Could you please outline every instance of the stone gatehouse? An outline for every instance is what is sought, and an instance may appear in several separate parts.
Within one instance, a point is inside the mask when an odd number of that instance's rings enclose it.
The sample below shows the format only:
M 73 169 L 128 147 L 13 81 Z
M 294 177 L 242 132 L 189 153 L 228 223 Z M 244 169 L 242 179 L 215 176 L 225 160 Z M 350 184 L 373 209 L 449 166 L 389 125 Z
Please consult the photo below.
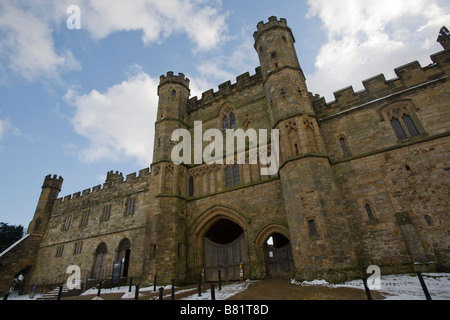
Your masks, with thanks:
M 444 50 L 431 56 L 432 64 L 423 67 L 416 61 L 395 69 L 396 79 L 386 80 L 383 74 L 363 81 L 364 90 L 355 93 L 351 87 L 335 92 L 335 101 L 330 102 L 308 91 L 294 45 L 294 36 L 285 19 L 271 17 L 268 22 L 260 22 L 254 35 L 260 65 L 253 75 L 246 73 L 220 85 L 217 91 L 211 90 L 198 97 L 190 98 L 189 80 L 184 74 L 169 72 L 161 77 L 158 90 L 159 102 L 154 144 L 154 157 L 150 167 L 126 176 L 118 172 L 109 172 L 105 183 L 58 199 L 63 179 L 57 176 L 46 176 L 35 214 L 28 229 L 28 236 L 0 256 L 1 289 L 7 288 L 14 276 L 25 270 L 27 283 L 42 283 L 65 274 L 68 265 L 78 265 L 86 278 L 98 279 L 110 276 L 114 260 L 122 262 L 121 275 L 143 283 L 151 283 L 156 273 L 160 283 L 169 283 L 172 278 L 178 283 L 194 282 L 202 272 L 206 281 L 216 281 L 219 269 L 224 280 L 255 279 L 280 276 L 293 276 L 299 280 L 325 279 L 332 282 L 358 277 L 371 265 L 379 265 L 383 274 L 417 270 L 450 270 L 449 206 L 450 166 L 450 50 Z M 262 163 L 250 164 L 251 148 L 248 143 L 243 151 L 247 161 L 243 164 L 173 164 L 171 152 L 178 142 L 173 141 L 172 134 L 176 129 L 185 129 L 194 134 L 194 121 L 202 121 L 202 130 L 216 129 L 225 134 L 227 129 L 279 129 L 279 171 L 270 177 L 261 174 Z M 211 142 L 202 141 L 202 151 Z

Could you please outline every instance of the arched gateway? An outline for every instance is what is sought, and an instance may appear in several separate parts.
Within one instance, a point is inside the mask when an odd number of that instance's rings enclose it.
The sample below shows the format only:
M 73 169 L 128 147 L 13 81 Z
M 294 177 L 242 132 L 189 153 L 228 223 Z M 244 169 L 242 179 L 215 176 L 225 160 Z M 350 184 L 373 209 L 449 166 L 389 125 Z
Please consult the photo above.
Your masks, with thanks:
M 292 276 L 295 271 L 295 265 L 289 233 L 288 229 L 280 225 L 272 224 L 263 229 L 259 234 L 255 242 L 258 249 L 259 260 L 263 262 L 264 272 L 268 277 L 275 277 Z
M 247 222 L 243 217 L 229 209 L 221 208 L 215 208 L 203 214 L 193 226 L 193 252 L 196 269 L 204 271 L 206 281 L 217 281 L 220 270 L 222 280 L 227 281 L 238 280 L 242 278 L 241 273 L 241 269 L 248 268 L 248 260 L 249 252 L 247 228 Z

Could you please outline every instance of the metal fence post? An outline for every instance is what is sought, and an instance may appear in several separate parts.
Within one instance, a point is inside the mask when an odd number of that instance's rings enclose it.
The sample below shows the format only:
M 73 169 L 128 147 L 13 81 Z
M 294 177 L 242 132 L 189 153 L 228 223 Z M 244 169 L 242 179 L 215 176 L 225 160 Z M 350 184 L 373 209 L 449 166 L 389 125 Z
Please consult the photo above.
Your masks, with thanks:
M 211 284 L 211 300 L 215 300 L 215 285 L 213 284 Z
M 157 280 L 157 276 L 155 273 L 154 278 L 154 287 L 153 292 L 156 292 L 156 286 Z
M 130 278 L 129 285 L 129 291 L 127 292 L 131 292 L 132 290 L 132 284 L 133 278 Z
M 100 297 L 101 293 L 102 281 L 100 281 L 98 285 L 98 289 L 97 296 Z
M 172 282 L 171 295 L 171 300 L 175 300 L 175 279 L 172 279 L 171 282 Z
M 218 270 L 218 275 L 219 287 L 219 291 L 223 290 L 222 289 L 221 273 L 221 270 Z
M 59 289 L 57 299 L 58 301 L 61 300 L 62 293 L 63 287 L 64 286 L 59 286 Z
M 201 287 L 202 281 L 202 276 L 201 273 L 198 277 L 198 296 L 201 297 L 201 289 L 202 291 Z
M 163 300 L 163 295 L 164 287 L 160 287 L 159 290 L 159 300 Z
M 136 286 L 135 296 L 135 300 L 139 300 L 139 290 L 140 286 L 138 283 Z
M 367 278 L 363 278 L 363 281 L 365 290 L 368 300 L 372 300 L 372 298 L 370 290 L 367 284 Z
M 426 300 L 432 300 L 432 299 L 430 295 L 425 282 L 422 276 L 421 272 L 417 272 L 417 275 L 419 279 L 421 285 L 426 298 Z

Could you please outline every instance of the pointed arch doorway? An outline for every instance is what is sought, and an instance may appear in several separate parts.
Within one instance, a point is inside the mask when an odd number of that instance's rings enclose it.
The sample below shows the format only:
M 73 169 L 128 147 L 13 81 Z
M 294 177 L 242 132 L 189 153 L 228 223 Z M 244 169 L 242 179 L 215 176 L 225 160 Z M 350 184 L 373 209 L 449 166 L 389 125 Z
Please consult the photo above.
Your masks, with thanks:
M 279 233 L 273 233 L 268 239 L 266 243 L 265 252 L 267 264 L 267 271 L 269 276 L 274 277 L 278 277 L 291 276 L 295 271 L 295 265 L 292 250 L 291 244 L 289 239 L 283 235 Z
M 246 264 L 247 259 L 244 230 L 236 223 L 228 219 L 220 219 L 213 225 L 209 229 L 203 237 L 203 256 L 206 282 L 218 281 L 219 270 L 221 273 L 221 279 L 225 281 L 236 281 L 241 279 L 241 266 Z
M 101 280 L 104 278 L 105 274 L 106 260 L 107 250 L 107 246 L 103 241 L 97 248 L 95 252 L 94 266 L 93 269 L 92 275 L 93 279 L 97 280 Z
M 265 227 L 258 235 L 255 243 L 258 248 L 258 253 L 263 273 L 267 277 L 273 277 L 271 278 L 291 276 L 295 273 L 296 269 L 295 262 L 292 250 L 292 246 L 290 240 L 290 234 L 288 228 L 277 224 L 272 224 Z
M 118 260 L 121 261 L 121 277 L 124 278 L 128 278 L 128 272 L 130 259 L 131 247 L 131 243 L 129 239 L 123 239 L 120 243 L 118 249 Z

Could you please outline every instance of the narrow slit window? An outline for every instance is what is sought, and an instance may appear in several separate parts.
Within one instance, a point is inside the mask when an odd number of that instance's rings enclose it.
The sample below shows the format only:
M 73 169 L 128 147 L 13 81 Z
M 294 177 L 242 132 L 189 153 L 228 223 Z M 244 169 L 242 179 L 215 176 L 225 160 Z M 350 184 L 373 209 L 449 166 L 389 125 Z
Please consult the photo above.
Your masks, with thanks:
M 368 204 L 365 205 L 365 210 L 368 216 L 369 221 L 374 221 L 374 218 L 372 210 L 370 205 Z
M 195 196 L 194 195 L 194 179 L 191 175 L 189 179 L 189 197 Z
M 425 220 L 429 226 L 433 226 L 434 225 L 432 220 L 431 216 L 427 215 L 425 215 Z
M 314 220 L 310 220 L 308 221 L 310 233 L 311 236 L 315 236 L 318 235 L 317 230 L 316 224 Z
M 347 146 L 346 139 L 344 138 L 340 138 L 340 142 L 341 146 L 344 156 L 346 156 L 350 154 L 350 153 Z

